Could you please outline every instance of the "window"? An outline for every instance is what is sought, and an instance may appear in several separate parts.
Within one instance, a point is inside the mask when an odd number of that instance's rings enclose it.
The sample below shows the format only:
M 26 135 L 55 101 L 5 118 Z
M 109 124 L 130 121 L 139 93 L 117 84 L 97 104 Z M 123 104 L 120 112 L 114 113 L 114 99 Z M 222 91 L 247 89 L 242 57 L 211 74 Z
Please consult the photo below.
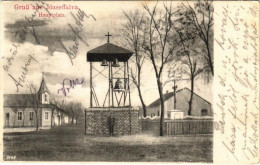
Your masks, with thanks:
M 29 120 L 33 120 L 34 118 L 34 112 L 30 112 L 29 115 Z
M 48 112 L 45 112 L 45 119 L 48 120 Z
M 22 112 L 18 112 L 18 120 L 22 120 Z
M 201 112 L 201 116 L 208 116 L 208 110 L 206 109 L 202 109 Z
M 9 119 L 10 115 L 11 114 L 7 113 L 5 115 L 5 126 L 8 127 L 9 127 Z
M 9 113 L 6 113 L 6 119 L 9 120 L 9 115 L 10 117 Z
M 48 100 L 48 96 L 49 95 L 45 94 L 45 102 L 49 101 Z
M 158 110 L 157 115 L 160 116 L 160 112 Z

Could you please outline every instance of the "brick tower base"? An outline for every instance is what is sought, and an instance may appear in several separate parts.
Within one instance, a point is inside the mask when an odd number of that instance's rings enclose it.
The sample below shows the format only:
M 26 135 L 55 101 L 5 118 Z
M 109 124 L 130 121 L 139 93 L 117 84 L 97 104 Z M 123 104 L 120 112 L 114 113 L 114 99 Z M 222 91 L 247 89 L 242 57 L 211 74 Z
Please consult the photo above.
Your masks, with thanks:
M 97 108 L 88 108 L 86 111 L 85 117 L 86 123 L 86 133 L 88 134 L 106 136 L 114 136 L 127 135 L 139 133 L 141 128 L 140 125 L 138 118 L 138 114 L 139 110 L 135 108 L 129 107 L 122 107 L 114 108 L 101 107 Z

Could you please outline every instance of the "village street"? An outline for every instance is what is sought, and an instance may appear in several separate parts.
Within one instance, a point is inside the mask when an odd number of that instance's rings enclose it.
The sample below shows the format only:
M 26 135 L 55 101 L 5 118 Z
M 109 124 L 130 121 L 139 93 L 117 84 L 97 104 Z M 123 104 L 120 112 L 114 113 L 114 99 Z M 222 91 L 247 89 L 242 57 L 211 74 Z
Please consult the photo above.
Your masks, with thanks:
M 17 161 L 21 160 L 36 161 L 97 161 L 164 161 L 179 162 L 183 161 L 192 162 L 205 162 L 212 161 L 212 135 L 169 136 L 161 137 L 149 134 L 143 134 L 115 137 L 101 137 L 86 135 L 84 135 L 84 125 L 68 125 L 58 126 L 49 130 L 40 130 L 39 132 L 9 133 L 4 133 L 4 160 L 13 160 Z

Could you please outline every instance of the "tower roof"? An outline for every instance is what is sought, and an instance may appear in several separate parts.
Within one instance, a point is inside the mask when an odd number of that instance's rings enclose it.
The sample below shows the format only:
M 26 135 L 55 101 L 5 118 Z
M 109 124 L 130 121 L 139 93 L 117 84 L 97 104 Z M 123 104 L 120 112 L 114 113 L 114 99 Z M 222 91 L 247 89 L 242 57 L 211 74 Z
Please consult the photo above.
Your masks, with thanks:
M 103 60 L 112 61 L 116 58 L 117 58 L 119 62 L 125 62 L 132 56 L 133 52 L 130 51 L 121 47 L 108 42 L 108 43 L 102 45 L 87 52 L 87 61 L 94 62 L 100 62 Z
M 43 76 L 41 83 L 38 93 L 44 93 L 45 92 L 50 93 L 47 87 Z

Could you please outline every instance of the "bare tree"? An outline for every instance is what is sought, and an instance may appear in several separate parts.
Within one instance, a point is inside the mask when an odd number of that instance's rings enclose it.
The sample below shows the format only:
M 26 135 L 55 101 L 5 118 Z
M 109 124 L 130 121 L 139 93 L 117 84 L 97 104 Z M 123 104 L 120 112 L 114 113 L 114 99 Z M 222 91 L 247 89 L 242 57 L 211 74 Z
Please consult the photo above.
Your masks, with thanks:
M 75 120 L 76 123 L 74 124 L 78 124 L 79 122 L 80 117 L 84 116 L 83 115 L 83 108 L 81 103 L 76 103 L 74 104 L 74 108 L 75 114 L 74 112 Z
M 64 112 L 68 115 L 69 118 L 70 116 L 72 120 L 71 121 L 72 125 L 74 122 L 75 119 L 76 121 L 76 115 L 78 115 L 74 113 L 75 109 L 74 111 L 74 103 L 69 103 L 67 104 L 65 100 L 61 100 L 63 101 L 56 101 L 55 103 L 58 108 L 63 111 L 65 111 L 63 112 L 59 112 L 56 114 L 59 118 L 59 122 L 62 124 L 63 124 L 65 115 L 64 113 Z
M 200 46 L 200 50 L 198 50 L 198 52 L 204 59 L 206 61 L 211 73 L 214 77 L 214 69 L 213 58 L 214 60 L 213 51 L 213 14 L 214 10 L 213 5 L 213 1 L 209 0 L 198 0 L 198 2 L 194 4 L 193 8 L 189 3 L 187 5 L 183 3 L 179 8 L 180 8 L 178 17 L 181 22 L 186 26 L 190 26 L 190 32 L 194 34 L 202 41 L 202 45 Z
M 13 123 L 13 127 L 15 127 L 15 123 L 18 111 L 18 107 L 16 106 L 14 102 L 10 103 L 13 105 L 10 106 L 15 115 L 14 114 Z
M 69 102 L 71 103 L 67 104 L 66 108 L 65 108 L 71 118 L 72 118 L 71 123 L 72 124 L 78 124 L 79 120 L 79 119 L 83 114 L 83 108 L 81 104 L 82 103 L 77 103 Z
M 183 66 L 183 62 L 182 64 L 181 57 L 179 56 L 175 56 L 174 60 L 170 62 L 168 66 L 167 67 L 167 80 L 163 82 L 163 87 L 169 84 L 170 83 L 182 80 L 187 80 L 184 77 Z
M 146 117 L 147 115 L 147 108 L 145 103 L 143 97 L 141 90 L 141 77 L 142 67 L 145 60 L 144 52 L 142 48 L 142 44 L 144 23 L 144 15 L 137 10 L 134 13 L 130 12 L 131 13 L 127 13 L 123 11 L 125 18 L 126 16 L 127 21 L 123 26 L 122 30 L 124 38 L 133 51 L 134 53 L 134 58 L 135 70 L 134 72 L 132 67 L 131 70 L 130 75 L 138 91 L 139 97 L 142 105 L 143 111 L 143 116 Z
M 59 108 L 58 101 L 55 99 L 54 98 L 51 102 L 52 107 L 51 111 L 52 109 L 51 118 L 51 127 L 52 129 L 55 124 L 55 114 L 59 119 L 60 117 L 60 116 L 59 112 L 57 108 Z
M 66 103 L 65 100 L 61 100 L 63 101 L 58 104 L 59 108 L 65 111 L 66 107 Z M 65 115 L 63 114 L 65 113 L 61 113 L 60 115 L 62 122 L 61 120 L 61 124 L 64 124 L 62 123 Z
M 51 111 L 52 109 L 51 114 L 51 127 L 52 129 L 55 124 L 54 121 L 55 123 L 55 115 L 57 115 L 58 117 L 57 111 L 55 106 L 52 106 L 52 107 Z
M 69 115 L 71 118 L 71 124 L 74 124 L 75 115 L 74 110 L 74 103 L 68 103 L 66 106 L 65 110 Z
M 173 52 L 175 48 L 173 41 L 170 36 L 173 34 L 173 23 L 172 19 L 174 14 L 171 4 L 171 2 L 169 7 L 165 2 L 162 10 L 158 9 L 158 1 L 155 6 L 150 9 L 147 4 L 143 4 L 143 6 L 148 15 L 146 18 L 146 26 L 144 32 L 144 37 L 142 47 L 146 52 L 152 64 L 153 68 L 156 78 L 158 90 L 160 98 L 161 105 L 160 106 L 161 110 L 160 123 L 160 136 L 164 135 L 163 129 L 164 125 L 164 105 L 163 90 L 162 75 L 166 64 L 172 60 Z
M 59 124 L 61 125 L 63 124 L 64 114 L 65 113 L 61 111 L 67 111 L 65 110 L 66 108 L 66 104 L 65 100 L 61 101 L 58 101 L 55 99 L 54 98 L 51 104 L 53 105 L 52 112 L 52 119 L 53 117 L 52 125 L 54 125 L 54 119 L 56 115 L 58 119 L 58 126 Z
M 177 33 L 179 38 L 179 43 L 180 47 L 176 53 L 178 57 L 179 56 L 181 60 L 183 65 L 182 68 L 184 73 L 189 76 L 189 77 L 191 84 L 191 91 L 190 98 L 188 103 L 189 103 L 188 115 L 191 115 L 194 90 L 194 82 L 196 77 L 206 69 L 209 68 L 207 67 L 209 66 L 204 64 L 204 60 L 202 58 L 198 53 L 197 48 L 201 47 L 200 46 L 200 42 L 195 34 L 186 29 L 190 28 L 184 24 L 183 25 L 182 22 L 176 23 L 175 22 L 176 27 L 174 26 L 173 26 Z
M 23 121 L 22 126 L 24 126 L 25 117 L 25 113 L 26 105 L 24 105 L 21 107 L 20 108 L 22 111 L 23 116 L 22 119 Z
M 36 132 L 38 132 L 39 128 L 39 119 L 40 107 L 41 101 L 37 91 L 38 87 L 37 89 L 36 86 L 32 84 L 29 84 L 30 94 L 31 95 L 27 95 L 27 98 L 28 100 L 31 104 L 33 108 L 35 114 L 36 124 Z

